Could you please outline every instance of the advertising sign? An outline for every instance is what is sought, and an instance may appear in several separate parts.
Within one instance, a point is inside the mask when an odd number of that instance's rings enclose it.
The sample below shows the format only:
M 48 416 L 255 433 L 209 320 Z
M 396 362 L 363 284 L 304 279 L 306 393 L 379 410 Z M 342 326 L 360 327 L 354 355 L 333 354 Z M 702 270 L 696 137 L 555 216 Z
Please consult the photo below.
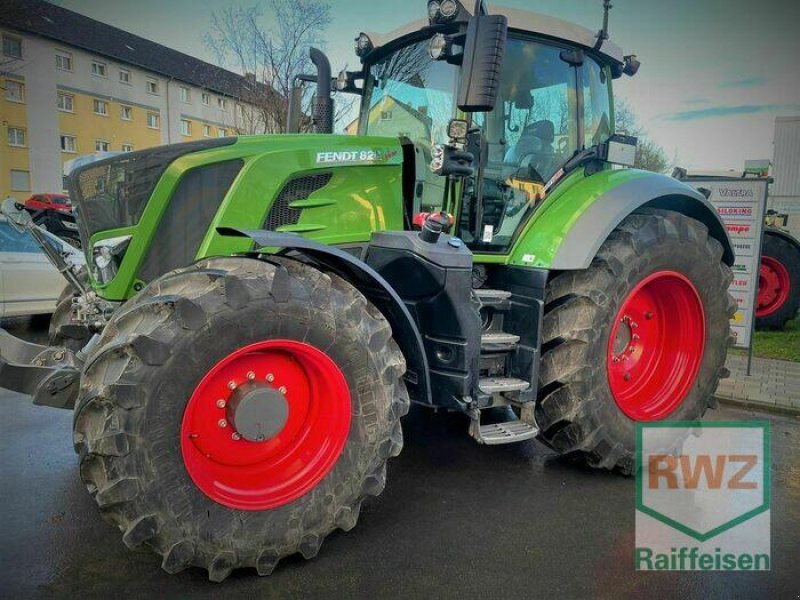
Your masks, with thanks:
M 768 178 L 713 178 L 691 177 L 686 183 L 696 188 L 704 188 L 711 191 L 709 200 L 716 209 L 725 225 L 735 253 L 735 262 L 732 268 L 734 275 L 729 291 L 736 301 L 738 309 L 731 321 L 732 333 L 735 337 L 735 345 L 739 347 L 749 347 L 755 318 L 756 298 L 758 290 L 761 244 L 767 195 Z

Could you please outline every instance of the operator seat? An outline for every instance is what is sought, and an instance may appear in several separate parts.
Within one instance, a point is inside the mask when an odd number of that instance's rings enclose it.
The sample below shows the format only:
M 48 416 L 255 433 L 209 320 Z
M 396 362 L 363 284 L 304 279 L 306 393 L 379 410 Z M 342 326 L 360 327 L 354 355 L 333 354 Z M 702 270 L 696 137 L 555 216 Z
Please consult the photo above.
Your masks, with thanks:
M 504 161 L 507 164 L 522 166 L 524 161 L 542 175 L 547 176 L 554 156 L 553 144 L 555 136 L 555 128 L 553 122 L 546 120 L 539 120 L 525 127 L 518 141 L 507 152 Z

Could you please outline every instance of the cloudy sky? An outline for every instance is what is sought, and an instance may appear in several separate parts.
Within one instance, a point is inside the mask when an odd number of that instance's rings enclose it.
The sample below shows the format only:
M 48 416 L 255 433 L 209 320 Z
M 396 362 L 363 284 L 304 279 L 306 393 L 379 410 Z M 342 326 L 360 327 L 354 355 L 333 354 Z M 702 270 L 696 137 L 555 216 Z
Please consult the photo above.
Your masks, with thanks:
M 745 159 L 771 157 L 775 115 L 800 114 L 800 0 L 614 0 L 610 27 L 612 38 L 628 53 L 636 53 L 643 64 L 638 76 L 616 81 L 616 92 L 627 98 L 647 130 L 682 166 L 741 169 Z M 54 0 L 63 6 L 214 63 L 215 57 L 203 44 L 202 35 L 208 30 L 210 10 L 230 5 L 250 6 L 258 0 Z M 331 0 L 334 18 L 324 44 L 336 72 L 347 63 L 356 64 L 351 41 L 360 30 L 387 31 L 425 14 L 426 0 Z M 602 12 L 602 0 L 502 0 L 494 4 L 533 10 L 572 21 L 594 30 L 600 27 Z M 267 7 L 270 0 L 260 0 Z

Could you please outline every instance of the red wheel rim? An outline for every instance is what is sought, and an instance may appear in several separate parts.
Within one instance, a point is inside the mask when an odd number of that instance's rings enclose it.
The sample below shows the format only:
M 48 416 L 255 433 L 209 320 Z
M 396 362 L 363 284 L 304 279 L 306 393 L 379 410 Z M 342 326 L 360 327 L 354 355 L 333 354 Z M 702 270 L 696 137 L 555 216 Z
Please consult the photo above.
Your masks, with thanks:
M 211 499 L 230 508 L 246 510 L 267 510 L 287 504 L 307 493 L 333 468 L 347 441 L 351 417 L 351 400 L 348 386 L 343 374 L 331 358 L 313 346 L 292 340 L 270 340 L 246 346 L 221 359 L 200 381 L 186 407 L 181 428 L 181 449 L 185 466 L 194 483 Z M 262 420 L 267 409 L 273 431 L 262 432 L 257 441 L 252 435 L 243 406 L 255 406 L 256 397 Z
M 648 276 L 633 289 L 623 303 L 612 327 L 608 345 L 607 373 L 611 393 L 620 409 L 630 418 L 639 421 L 651 421 L 665 418 L 679 406 L 695 382 L 703 356 L 705 341 L 705 321 L 703 305 L 693 284 L 682 274 L 671 271 L 661 271 Z
M 762 256 L 759 274 L 759 283 L 757 299 L 756 316 L 761 317 L 767 316 L 779 310 L 788 299 L 790 290 L 790 278 L 788 270 L 781 262 L 770 256 Z

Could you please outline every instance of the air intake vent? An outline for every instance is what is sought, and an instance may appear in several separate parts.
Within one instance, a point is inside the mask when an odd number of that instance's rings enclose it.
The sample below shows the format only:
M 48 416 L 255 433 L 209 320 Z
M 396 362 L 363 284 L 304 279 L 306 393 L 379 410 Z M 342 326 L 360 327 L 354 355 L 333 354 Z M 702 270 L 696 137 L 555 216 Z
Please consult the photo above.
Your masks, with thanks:
M 289 207 L 290 203 L 300 200 L 307 199 L 310 195 L 326 186 L 330 181 L 332 177 L 331 173 L 303 176 L 289 181 L 281 191 L 272 206 L 266 220 L 264 229 L 273 231 L 282 226 L 289 225 L 294 225 L 298 223 L 302 210 Z

